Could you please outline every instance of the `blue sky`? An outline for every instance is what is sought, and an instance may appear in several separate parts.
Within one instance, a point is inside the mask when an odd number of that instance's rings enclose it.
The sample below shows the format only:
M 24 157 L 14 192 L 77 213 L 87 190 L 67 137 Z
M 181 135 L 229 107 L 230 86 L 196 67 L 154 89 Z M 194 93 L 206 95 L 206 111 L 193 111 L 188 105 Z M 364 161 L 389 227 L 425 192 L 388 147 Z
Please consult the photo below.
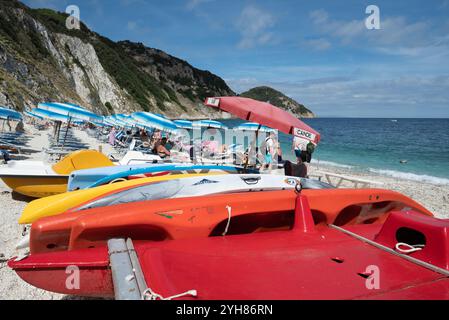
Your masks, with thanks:
M 367 1 L 347 0 L 343 1 L 253 0 L 233 1 L 205 0 L 25 0 L 30 7 L 47 7 L 63 11 L 69 3 L 79 5 L 81 12 L 81 19 L 93 30 L 114 40 L 127 39 L 160 49 L 185 60 L 201 69 L 206 69 L 222 77 L 234 91 L 240 92 L 259 85 L 271 86 L 283 92 L 309 107 L 320 116 L 389 117 L 449 117 L 449 0 Z M 380 30 L 369 30 L 365 27 L 366 9 L 367 5 L 377 5 L 380 10 Z

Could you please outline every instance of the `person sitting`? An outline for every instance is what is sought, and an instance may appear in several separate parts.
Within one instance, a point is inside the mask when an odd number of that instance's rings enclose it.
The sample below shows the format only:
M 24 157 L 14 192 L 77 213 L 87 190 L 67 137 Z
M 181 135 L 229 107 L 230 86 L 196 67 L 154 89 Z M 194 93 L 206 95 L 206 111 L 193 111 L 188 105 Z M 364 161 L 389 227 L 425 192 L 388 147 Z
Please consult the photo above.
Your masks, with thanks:
M 23 133 L 25 132 L 24 125 L 23 121 L 22 120 L 18 122 L 16 126 L 15 131 L 18 133 Z
M 169 150 L 165 147 L 167 142 L 167 137 L 166 139 L 165 137 L 160 140 L 156 142 L 154 149 L 154 153 L 158 155 L 163 159 L 169 157 L 171 154 Z
M 146 148 L 150 148 L 151 144 L 150 139 L 148 135 L 145 130 L 142 129 L 140 132 L 140 139 L 142 143 L 142 147 Z
M 303 178 L 307 178 L 308 174 L 308 170 L 307 167 L 304 162 L 298 160 L 298 164 L 294 164 L 289 161 L 286 161 L 284 165 L 284 169 L 286 177 L 287 176 L 291 176 Z

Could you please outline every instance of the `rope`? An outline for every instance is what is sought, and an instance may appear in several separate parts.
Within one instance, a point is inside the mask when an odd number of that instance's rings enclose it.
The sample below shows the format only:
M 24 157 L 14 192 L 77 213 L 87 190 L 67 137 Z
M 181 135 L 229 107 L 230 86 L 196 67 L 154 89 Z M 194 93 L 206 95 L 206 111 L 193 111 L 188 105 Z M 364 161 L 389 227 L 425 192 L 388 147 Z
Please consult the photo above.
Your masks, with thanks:
M 186 296 L 190 296 L 197 297 L 197 291 L 195 290 L 190 290 L 180 294 L 175 295 L 165 298 L 161 295 L 155 292 L 150 288 L 147 288 L 142 294 L 142 300 L 165 300 L 167 301 Z
M 231 220 L 232 215 L 231 211 L 232 213 L 232 207 L 230 206 L 226 206 L 226 208 L 228 211 L 228 219 L 226 227 L 222 235 L 222 236 L 226 236 L 226 235 L 228 232 Z
M 402 253 L 406 254 L 411 253 L 422 250 L 425 246 L 426 245 L 412 245 L 405 243 L 397 243 L 395 247 L 396 250 Z M 404 246 L 405 248 L 405 249 L 403 248 Z

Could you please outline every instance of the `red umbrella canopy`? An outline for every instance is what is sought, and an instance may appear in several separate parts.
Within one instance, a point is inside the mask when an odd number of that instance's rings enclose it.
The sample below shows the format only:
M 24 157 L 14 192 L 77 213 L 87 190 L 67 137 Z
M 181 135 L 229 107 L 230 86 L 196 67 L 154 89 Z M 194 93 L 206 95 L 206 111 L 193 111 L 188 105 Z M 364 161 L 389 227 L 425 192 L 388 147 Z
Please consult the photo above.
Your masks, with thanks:
M 241 97 L 216 97 L 212 98 L 207 98 L 205 102 L 205 106 L 213 107 L 232 114 L 244 120 L 258 123 L 278 130 L 284 133 L 293 135 L 313 142 L 317 144 L 320 140 L 320 134 L 312 128 L 288 112 L 283 110 L 268 103 L 258 101 L 253 99 Z

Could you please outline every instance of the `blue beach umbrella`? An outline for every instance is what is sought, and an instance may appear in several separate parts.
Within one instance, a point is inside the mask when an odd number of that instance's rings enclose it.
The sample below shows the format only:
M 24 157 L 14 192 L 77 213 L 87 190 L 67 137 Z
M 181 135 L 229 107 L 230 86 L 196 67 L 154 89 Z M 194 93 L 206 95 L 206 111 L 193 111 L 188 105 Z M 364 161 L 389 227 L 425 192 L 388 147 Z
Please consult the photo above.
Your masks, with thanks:
M 136 123 L 130 124 L 127 120 L 126 122 L 120 119 L 121 118 L 117 115 L 113 115 L 106 117 L 106 122 L 113 125 L 114 126 L 126 128 L 131 128 L 136 125 L 134 124 Z
M 103 121 L 103 117 L 98 115 L 83 108 L 77 105 L 66 103 L 59 103 L 54 102 L 50 103 L 42 103 L 38 104 L 38 108 L 62 115 L 68 117 L 67 128 L 68 129 L 72 120 L 76 123 L 80 121 L 85 121 L 93 123 Z M 62 146 L 64 147 L 67 136 L 68 130 L 67 130 L 65 134 L 64 139 Z M 59 141 L 59 130 L 57 130 L 57 141 Z M 60 127 L 60 124 L 57 126 Z
M 24 111 L 24 114 L 30 117 L 36 118 L 40 120 L 42 120 L 45 118 L 34 113 L 29 111 Z
M 129 126 L 133 127 L 137 126 L 136 122 L 131 116 L 124 114 L 117 114 L 116 113 L 115 118 L 124 123 L 125 123 Z
M 193 122 L 193 127 L 214 128 L 217 129 L 228 129 L 228 127 L 222 123 L 218 121 L 212 120 L 199 120 L 201 121 L 197 121 Z
M 177 125 L 172 121 L 161 116 L 147 112 L 137 112 L 130 115 L 135 120 L 138 127 L 142 127 L 146 129 L 156 129 L 167 132 L 173 133 L 178 129 Z
M 54 121 L 60 121 L 66 123 L 70 122 L 69 121 L 69 117 L 61 114 L 56 113 L 46 110 L 38 108 L 34 108 L 31 112 L 28 113 L 35 117 L 42 119 L 46 119 Z
M 7 120 L 22 120 L 22 115 L 18 112 L 4 107 L 0 107 L 0 119 Z
M 247 122 L 249 123 L 244 123 L 238 126 L 233 128 L 233 130 L 238 131 L 252 131 L 257 132 L 255 131 L 264 132 L 274 132 L 277 130 L 267 127 L 268 126 L 263 126 L 257 123 Z
M 71 104 L 63 103 L 38 103 L 38 108 L 73 118 L 90 122 L 101 122 L 104 118 L 79 106 Z
M 178 128 L 182 129 L 186 129 L 188 130 L 193 129 L 193 122 L 188 120 L 175 120 L 174 122 L 177 126 Z

